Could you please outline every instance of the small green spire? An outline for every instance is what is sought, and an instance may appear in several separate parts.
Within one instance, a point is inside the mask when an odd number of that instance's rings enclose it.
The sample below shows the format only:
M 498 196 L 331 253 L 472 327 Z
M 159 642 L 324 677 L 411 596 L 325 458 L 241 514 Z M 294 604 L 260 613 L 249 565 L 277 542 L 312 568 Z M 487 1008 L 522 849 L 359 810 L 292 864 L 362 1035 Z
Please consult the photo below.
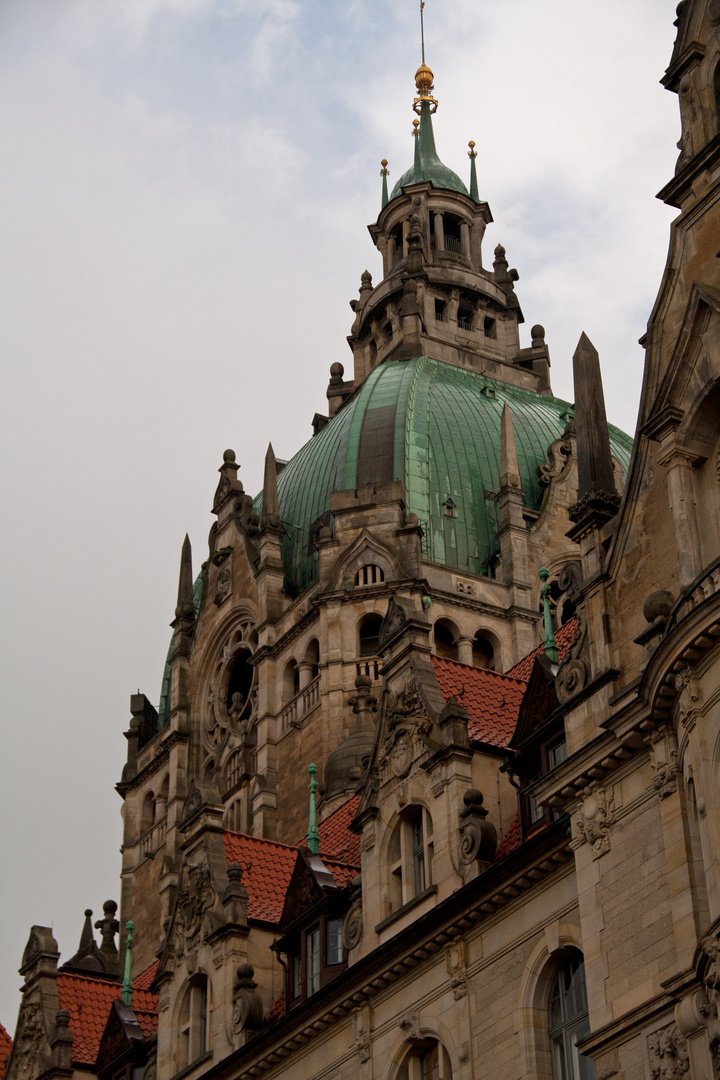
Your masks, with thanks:
M 471 163 L 470 170 L 470 195 L 474 202 L 480 202 L 479 198 L 475 160 L 477 156 L 477 152 L 475 149 L 475 142 L 471 139 L 468 144 L 469 148 L 468 154 Z
M 315 801 L 315 793 L 317 786 L 315 775 L 317 771 L 315 764 L 311 763 L 308 767 L 308 773 L 310 774 L 309 791 L 309 822 L 307 838 L 307 845 L 310 852 L 314 854 L 319 854 L 319 834 L 317 826 L 316 808 Z
M 549 576 L 549 571 L 543 567 L 539 571 L 539 576 L 542 583 L 541 592 L 541 596 L 543 604 L 544 626 L 545 635 L 544 646 L 544 652 L 548 659 L 553 663 L 557 664 L 559 661 L 559 656 L 552 624 L 552 619 L 549 600 L 550 586 L 548 582 Z
M 126 923 L 127 937 L 126 944 L 125 969 L 122 990 L 122 997 L 123 1003 L 127 1006 L 132 1006 L 133 991 L 131 975 L 131 952 L 132 948 L 134 924 L 131 920 Z
M 414 168 L 413 182 L 420 182 L 423 178 L 421 157 L 420 150 L 420 121 L 416 119 L 413 122 L 413 129 L 412 133 L 414 140 L 414 161 L 413 170 Z
M 388 163 L 387 159 L 382 159 L 381 163 L 382 189 L 382 209 L 386 206 L 389 200 L 388 197 L 388 188 L 387 183 L 388 169 L 387 167 Z

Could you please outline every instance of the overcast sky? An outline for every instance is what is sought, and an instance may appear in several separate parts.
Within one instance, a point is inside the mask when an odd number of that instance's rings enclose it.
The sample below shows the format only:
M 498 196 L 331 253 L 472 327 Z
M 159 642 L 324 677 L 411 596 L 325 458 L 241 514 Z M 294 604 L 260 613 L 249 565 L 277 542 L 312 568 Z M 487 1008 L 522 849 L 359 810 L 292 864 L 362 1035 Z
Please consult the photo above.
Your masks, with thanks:
M 189 531 L 196 570 L 206 555 L 212 498 L 224 448 L 235 448 L 247 491 L 259 490 L 267 440 L 287 459 L 307 440 L 314 411 L 325 412 L 329 365 L 352 358 L 346 342 L 362 270 L 378 275 L 381 262 L 365 229 L 380 210 L 380 158 L 389 158 L 391 185 L 411 163 L 413 75 L 419 61 L 418 3 L 405 0 L 0 0 L 0 57 L 4 159 L 2 182 L 2 349 L 3 371 L 2 658 L 0 1020 L 13 1032 L 19 1000 L 17 970 L 31 924 L 53 925 L 64 959 L 78 946 L 84 908 L 119 896 L 120 799 L 113 789 L 123 766 L 130 693 L 139 688 L 157 703 L 174 608 L 181 542 Z M 583 329 L 600 350 L 609 419 L 633 433 L 642 369 L 641 337 L 660 281 L 673 212 L 653 197 L 673 173 L 679 129 L 676 99 L 657 84 L 671 56 L 676 0 L 427 0 L 426 51 L 440 102 L 434 129 L 440 157 L 466 179 L 468 139 L 477 141 L 479 190 L 495 216 L 486 236 L 486 262 L 499 241 L 519 274 L 523 346 L 534 322 L 545 325 L 555 394 L 572 400 L 571 355 Z

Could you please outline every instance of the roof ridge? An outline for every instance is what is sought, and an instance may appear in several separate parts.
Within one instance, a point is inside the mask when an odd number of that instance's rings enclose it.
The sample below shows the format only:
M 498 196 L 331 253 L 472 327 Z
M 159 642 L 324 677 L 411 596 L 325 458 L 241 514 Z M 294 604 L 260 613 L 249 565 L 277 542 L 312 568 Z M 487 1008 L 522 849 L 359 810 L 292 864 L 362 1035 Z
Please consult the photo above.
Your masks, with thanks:
M 273 840 L 269 838 L 257 837 L 247 833 L 224 829 L 223 833 L 228 835 L 241 837 L 248 840 L 258 843 L 271 845 L 287 849 L 296 851 L 300 845 L 286 843 L 281 841 Z
M 121 991 L 122 989 L 122 983 L 118 980 L 106 979 L 88 975 L 83 975 L 77 972 L 60 970 L 58 973 L 58 979 L 76 979 L 93 986 L 102 985 L 114 987 Z

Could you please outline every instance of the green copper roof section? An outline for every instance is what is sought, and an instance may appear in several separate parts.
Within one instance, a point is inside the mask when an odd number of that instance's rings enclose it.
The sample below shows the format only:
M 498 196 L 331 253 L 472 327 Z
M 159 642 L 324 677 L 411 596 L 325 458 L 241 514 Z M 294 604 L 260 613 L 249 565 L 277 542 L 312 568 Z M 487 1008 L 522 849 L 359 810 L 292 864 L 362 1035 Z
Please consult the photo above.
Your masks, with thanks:
M 519 470 L 527 507 L 538 511 L 547 489 L 538 482 L 537 466 L 546 460 L 548 445 L 562 436 L 572 409 L 567 402 L 519 388 L 423 356 L 409 361 L 390 361 L 380 365 L 371 373 L 354 399 L 290 461 L 278 478 L 280 513 L 286 532 L 283 542 L 283 558 L 288 576 L 298 589 L 307 587 L 317 577 L 317 553 L 308 549 L 310 525 L 328 511 L 331 491 L 358 487 L 359 475 L 367 467 L 368 433 L 382 430 L 374 421 L 380 416 L 393 426 L 383 445 L 387 447 L 384 478 L 400 480 L 405 484 L 407 510 L 417 514 L 424 528 L 423 551 L 428 560 L 483 575 L 499 551 L 497 504 L 485 498 L 485 492 L 499 487 L 501 416 L 506 401 L 513 416 Z M 610 425 L 611 449 L 626 473 L 633 440 Z M 450 516 L 445 505 L 449 497 L 454 505 Z
M 390 196 L 391 200 L 402 194 L 402 188 L 407 185 L 429 180 L 436 188 L 455 191 L 468 196 L 468 190 L 458 175 L 442 163 L 438 156 L 435 144 L 430 105 L 426 100 L 421 103 L 420 122 L 420 135 L 415 139 L 414 164 L 400 178 L 395 185 Z

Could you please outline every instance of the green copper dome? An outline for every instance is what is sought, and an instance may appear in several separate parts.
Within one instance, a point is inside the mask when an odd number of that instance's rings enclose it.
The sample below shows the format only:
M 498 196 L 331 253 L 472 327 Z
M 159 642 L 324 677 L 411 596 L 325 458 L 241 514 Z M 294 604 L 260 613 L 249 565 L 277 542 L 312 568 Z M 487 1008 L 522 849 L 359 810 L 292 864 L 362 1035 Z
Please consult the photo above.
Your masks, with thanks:
M 528 391 L 423 356 L 409 361 L 389 361 L 377 367 L 342 411 L 295 455 L 278 477 L 280 514 L 286 533 L 283 542 L 283 559 L 288 579 L 300 591 L 317 577 L 317 555 L 310 543 L 310 527 L 329 511 L 330 492 L 394 480 L 405 483 L 407 512 L 417 514 L 424 531 L 423 546 L 426 559 L 476 574 L 487 574 L 497 551 L 498 506 L 484 494 L 499 487 L 501 414 L 506 401 L 512 413 L 522 488 L 527 508 L 539 510 L 545 489 L 538 481 L 537 466 L 546 460 L 548 444 L 561 437 L 573 410 L 567 402 Z M 630 437 L 610 426 L 612 453 L 626 472 L 632 445 Z
M 436 151 L 430 108 L 427 102 L 423 102 L 421 106 L 419 134 L 415 138 L 415 160 L 413 166 L 402 175 L 395 185 L 390 196 L 390 201 L 400 195 L 404 186 L 429 180 L 436 188 L 458 192 L 467 196 L 468 190 L 458 175 L 441 162 Z

